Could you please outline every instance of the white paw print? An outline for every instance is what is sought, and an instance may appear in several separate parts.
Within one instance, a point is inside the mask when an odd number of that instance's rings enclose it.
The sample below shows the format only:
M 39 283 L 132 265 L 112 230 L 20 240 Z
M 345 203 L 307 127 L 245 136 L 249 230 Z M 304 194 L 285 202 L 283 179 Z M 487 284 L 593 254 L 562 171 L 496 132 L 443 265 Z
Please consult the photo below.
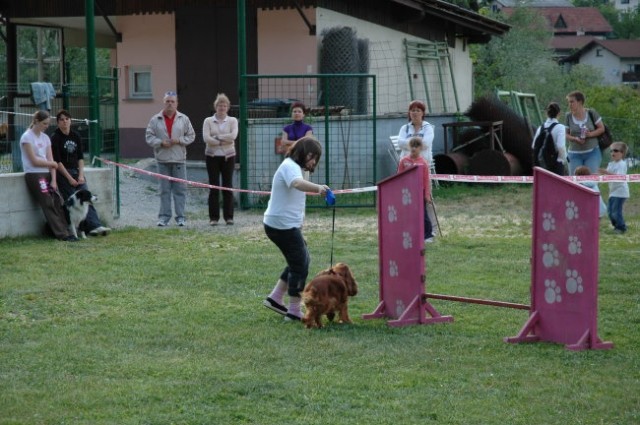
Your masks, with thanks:
M 584 289 L 582 283 L 582 277 L 579 275 L 577 270 L 568 269 L 566 272 L 567 279 L 565 285 L 566 290 L 569 294 L 582 293 Z
M 559 252 L 555 248 L 553 244 L 543 244 L 543 251 L 544 251 L 542 260 L 545 267 L 549 268 L 550 267 L 559 265 Z
M 397 263 L 393 260 L 390 260 L 389 263 L 389 275 L 392 277 L 396 277 L 399 275 L 399 271 Z
M 547 231 L 555 230 L 555 219 L 551 213 L 543 213 L 542 217 L 543 219 L 543 225 L 542 225 L 544 230 Z
M 391 223 L 396 222 L 398 218 L 397 216 L 397 212 L 394 206 L 393 205 L 389 205 L 388 208 L 388 221 Z
M 567 206 L 565 213 L 567 219 L 569 220 L 578 219 L 579 217 L 578 211 L 578 207 L 576 206 L 574 201 L 566 201 L 565 205 Z
M 406 205 L 410 205 L 412 201 L 411 193 L 408 188 L 403 188 L 402 191 L 402 204 L 406 206 Z
M 403 232 L 403 246 L 405 249 L 409 249 L 412 248 L 412 241 L 411 234 L 408 232 Z
M 398 299 L 397 301 L 396 299 L 396 316 L 401 316 L 402 314 L 405 310 L 405 306 L 402 300 Z
M 561 288 L 557 286 L 555 280 L 549 279 L 545 279 L 545 287 L 547 288 L 545 291 L 545 299 L 547 303 L 552 304 L 556 302 L 558 303 L 562 301 L 561 292 Z
M 580 254 L 582 251 L 581 246 L 581 242 L 577 236 L 569 236 L 569 239 L 568 252 L 572 255 Z

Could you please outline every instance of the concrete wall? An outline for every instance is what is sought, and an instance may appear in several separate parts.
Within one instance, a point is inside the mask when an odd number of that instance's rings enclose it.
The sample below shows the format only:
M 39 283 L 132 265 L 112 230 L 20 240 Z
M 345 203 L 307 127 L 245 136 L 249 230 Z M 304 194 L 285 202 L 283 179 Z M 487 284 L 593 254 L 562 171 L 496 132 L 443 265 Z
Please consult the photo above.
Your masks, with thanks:
M 33 236 L 42 235 L 45 228 L 45 220 L 42 211 L 28 191 L 24 177 L 24 173 L 10 173 L 8 174 L 0 174 L 0 199 L 4 200 L 0 204 L 0 238 L 24 236 Z M 107 226 L 111 225 L 113 221 L 114 202 L 113 179 L 113 170 L 105 168 L 86 168 L 85 173 L 89 187 L 93 194 L 98 197 L 98 202 L 94 205 L 103 224 Z
M 309 29 L 297 11 L 293 9 L 286 9 L 270 10 L 258 9 L 258 74 L 306 74 L 317 73 L 317 37 L 309 34 Z M 314 26 L 316 22 L 315 8 L 303 8 L 302 12 Z M 304 97 L 294 93 L 290 98 L 299 98 Z M 262 97 L 274 97 L 266 95 Z

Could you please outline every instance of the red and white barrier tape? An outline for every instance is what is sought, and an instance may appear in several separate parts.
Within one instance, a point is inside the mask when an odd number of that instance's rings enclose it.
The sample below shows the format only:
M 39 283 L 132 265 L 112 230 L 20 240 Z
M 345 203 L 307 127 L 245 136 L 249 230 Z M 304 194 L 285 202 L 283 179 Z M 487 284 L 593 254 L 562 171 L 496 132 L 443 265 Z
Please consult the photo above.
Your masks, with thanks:
M 434 174 L 430 177 L 435 180 L 443 181 L 462 182 L 495 183 L 533 183 L 533 176 L 490 176 L 468 175 Z M 576 182 L 592 181 L 597 182 L 610 182 L 615 181 L 640 182 L 640 174 L 632 174 L 630 175 L 599 175 L 577 176 L 563 176 L 563 178 Z
M 525 183 L 529 184 L 533 183 L 533 176 L 490 176 L 468 175 L 442 174 L 434 174 L 430 176 L 433 180 L 459 182 L 484 183 Z M 172 181 L 181 182 L 196 187 L 211 189 L 226 190 L 245 193 L 265 195 L 270 195 L 270 191 L 261 191 L 242 189 L 230 188 L 176 178 L 119 163 L 99 157 L 94 158 L 104 163 L 127 169 L 141 174 L 145 174 L 160 179 L 166 179 Z M 564 176 L 564 178 L 576 182 L 590 181 L 601 182 L 623 181 L 630 182 L 640 182 L 640 174 L 632 174 L 630 175 L 616 175 Z M 369 186 L 369 187 L 346 189 L 333 190 L 333 194 L 361 193 L 366 192 L 377 191 L 377 186 Z M 315 193 L 308 193 L 311 195 L 319 195 Z

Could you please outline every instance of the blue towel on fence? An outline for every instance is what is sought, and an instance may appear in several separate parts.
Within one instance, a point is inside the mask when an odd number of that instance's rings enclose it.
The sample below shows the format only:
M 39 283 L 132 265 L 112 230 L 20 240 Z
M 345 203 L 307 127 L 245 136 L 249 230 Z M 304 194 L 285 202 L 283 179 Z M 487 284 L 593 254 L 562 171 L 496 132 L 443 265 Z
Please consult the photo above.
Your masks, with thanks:
M 32 97 L 35 104 L 41 109 L 51 110 L 51 99 L 55 98 L 56 92 L 51 82 L 32 82 L 31 85 Z

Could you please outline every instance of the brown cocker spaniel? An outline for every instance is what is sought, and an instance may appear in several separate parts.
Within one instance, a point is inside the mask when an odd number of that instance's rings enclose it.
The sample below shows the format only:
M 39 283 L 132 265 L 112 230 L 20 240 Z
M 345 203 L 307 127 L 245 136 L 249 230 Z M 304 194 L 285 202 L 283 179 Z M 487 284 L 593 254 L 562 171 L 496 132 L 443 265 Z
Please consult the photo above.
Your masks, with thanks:
M 318 273 L 311 282 L 307 285 L 302 294 L 302 301 L 307 309 L 302 321 L 307 328 L 322 328 L 322 315 L 326 315 L 329 321 L 333 321 L 337 311 L 340 323 L 352 323 L 348 313 L 348 297 L 356 295 L 358 290 L 357 283 L 348 265 L 341 263 L 337 263 L 332 267 Z

